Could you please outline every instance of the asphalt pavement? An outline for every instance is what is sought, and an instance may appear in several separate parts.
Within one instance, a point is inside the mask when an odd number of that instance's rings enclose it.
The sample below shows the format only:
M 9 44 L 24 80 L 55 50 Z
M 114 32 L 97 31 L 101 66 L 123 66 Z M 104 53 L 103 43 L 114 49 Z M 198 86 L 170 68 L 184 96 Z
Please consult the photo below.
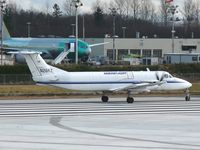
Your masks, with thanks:
M 144 150 L 148 149 L 157 150 L 200 150 L 200 97 L 192 97 L 191 101 L 188 102 L 184 101 L 184 97 L 136 97 L 134 104 L 127 104 L 125 98 L 111 98 L 108 103 L 101 103 L 100 98 L 64 99 L 17 100 L 0 100 L 0 149 L 3 150 L 70 150 L 95 150 L 111 150 L 115 149 L 124 150 Z

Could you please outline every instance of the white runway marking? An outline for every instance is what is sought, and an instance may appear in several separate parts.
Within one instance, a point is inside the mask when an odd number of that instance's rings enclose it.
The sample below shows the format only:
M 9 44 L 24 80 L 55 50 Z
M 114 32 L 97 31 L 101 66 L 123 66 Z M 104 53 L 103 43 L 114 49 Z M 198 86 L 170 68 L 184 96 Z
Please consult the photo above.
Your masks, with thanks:
M 132 104 L 128 104 L 121 99 L 121 103 L 120 101 L 111 102 L 106 104 L 104 103 L 98 102 L 98 98 L 96 101 L 86 100 L 85 104 L 83 99 L 78 101 L 76 100 L 66 101 L 58 101 L 48 102 L 42 101 L 43 102 L 37 101 L 30 103 L 31 102 L 26 103 L 26 101 L 13 103 L 0 102 L 0 116 L 3 117 L 11 116 L 15 117 L 20 116 L 26 117 L 35 116 L 43 116 L 48 115 L 46 116 L 59 115 L 69 116 L 84 115 L 111 115 L 144 114 L 149 113 L 153 114 L 184 113 L 200 113 L 200 103 L 197 98 L 193 98 L 193 101 L 189 102 L 185 102 L 184 100 L 173 101 L 165 100 L 157 101 L 159 100 L 145 101 L 146 102 L 141 101 L 137 101 Z M 137 98 L 140 99 L 142 98 Z
M 140 150 L 147 149 L 184 150 L 188 149 L 193 150 L 198 150 L 200 147 L 200 118 L 200 97 L 193 97 L 191 102 L 187 102 L 181 97 L 171 97 L 167 98 L 159 97 L 146 98 L 142 97 L 140 98 L 136 98 L 136 102 L 132 104 L 128 104 L 125 102 L 125 98 L 114 98 L 108 103 L 101 103 L 98 98 L 91 99 L 45 100 L 0 101 L 0 149 L 5 150 L 25 150 L 29 149 L 40 150 L 61 150 L 72 149 L 79 150 L 88 149 L 94 150 L 102 149 L 106 150 L 117 149 L 123 150 L 136 149 Z

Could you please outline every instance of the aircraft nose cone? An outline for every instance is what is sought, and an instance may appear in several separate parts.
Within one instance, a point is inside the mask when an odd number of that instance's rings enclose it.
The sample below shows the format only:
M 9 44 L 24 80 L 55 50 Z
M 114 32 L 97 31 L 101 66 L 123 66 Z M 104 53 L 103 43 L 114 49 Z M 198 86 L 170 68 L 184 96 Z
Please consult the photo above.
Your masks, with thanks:
M 88 56 L 91 52 L 91 48 L 89 47 L 88 46 L 86 54 L 87 52 Z
M 192 87 L 192 84 L 189 82 L 187 82 L 187 86 L 188 88 Z
M 189 82 L 185 80 L 184 79 L 185 85 L 185 86 L 188 90 L 191 86 L 192 88 L 192 84 Z

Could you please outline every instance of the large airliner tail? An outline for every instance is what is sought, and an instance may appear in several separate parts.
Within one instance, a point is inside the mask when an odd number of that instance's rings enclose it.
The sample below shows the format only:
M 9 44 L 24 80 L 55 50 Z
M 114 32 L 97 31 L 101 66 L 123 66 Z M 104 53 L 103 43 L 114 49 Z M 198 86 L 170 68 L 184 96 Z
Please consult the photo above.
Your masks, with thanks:
M 11 37 L 6 26 L 4 22 L 3 23 L 3 29 L 2 27 L 3 31 L 3 40 L 6 40 L 11 38 Z M 0 27 L 1 29 L 1 25 L 0 23 Z

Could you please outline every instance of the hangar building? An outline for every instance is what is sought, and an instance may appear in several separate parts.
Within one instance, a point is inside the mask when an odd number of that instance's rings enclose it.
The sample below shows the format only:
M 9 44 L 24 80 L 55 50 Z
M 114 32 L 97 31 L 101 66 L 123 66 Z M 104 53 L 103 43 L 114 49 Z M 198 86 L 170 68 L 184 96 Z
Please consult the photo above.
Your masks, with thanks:
M 173 44 L 172 39 L 168 39 L 162 38 L 163 39 L 155 38 L 116 38 L 115 41 L 115 46 L 116 52 L 115 50 L 113 55 L 113 39 L 111 38 L 87 38 L 86 41 L 87 42 L 91 44 L 98 43 L 109 42 L 109 44 L 104 45 L 93 48 L 92 52 L 91 57 L 100 56 L 105 56 L 109 57 L 109 60 L 113 60 L 113 59 L 118 61 L 122 60 L 123 56 L 132 54 L 134 55 L 138 55 L 142 58 L 159 58 L 164 60 L 164 54 L 175 53 L 188 54 L 193 53 L 200 53 L 200 39 L 186 39 L 178 38 L 174 39 L 174 52 L 172 50 Z

